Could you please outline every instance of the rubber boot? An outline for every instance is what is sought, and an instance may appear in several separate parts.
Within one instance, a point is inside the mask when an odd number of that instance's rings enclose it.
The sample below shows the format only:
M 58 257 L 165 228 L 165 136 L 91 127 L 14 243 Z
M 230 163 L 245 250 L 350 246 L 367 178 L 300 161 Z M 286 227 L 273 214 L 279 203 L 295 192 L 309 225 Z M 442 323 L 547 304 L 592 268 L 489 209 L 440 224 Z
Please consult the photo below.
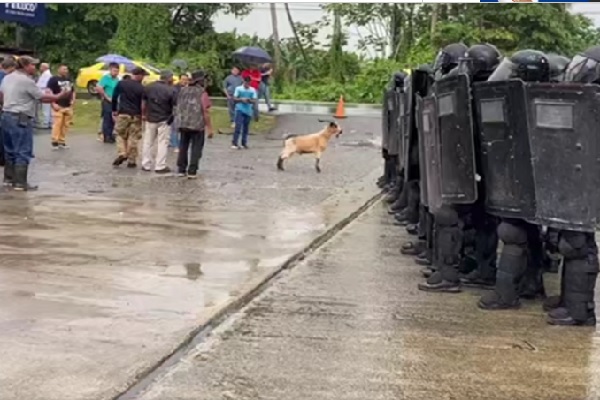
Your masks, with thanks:
M 7 187 L 12 187 L 14 183 L 14 167 L 11 163 L 7 161 L 5 164 L 4 169 L 4 174 L 3 185 Z
M 28 184 L 28 165 L 14 165 L 14 177 L 13 190 L 18 191 L 34 191 L 38 189 L 38 186 L 33 186 Z

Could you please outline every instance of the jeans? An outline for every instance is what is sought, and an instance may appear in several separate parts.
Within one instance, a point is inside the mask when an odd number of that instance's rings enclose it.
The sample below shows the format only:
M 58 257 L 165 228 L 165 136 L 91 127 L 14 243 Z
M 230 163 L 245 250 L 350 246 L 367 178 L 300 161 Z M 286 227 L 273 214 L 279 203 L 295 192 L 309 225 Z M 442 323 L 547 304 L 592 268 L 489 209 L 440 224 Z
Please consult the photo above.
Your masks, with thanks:
M 19 126 L 19 115 L 13 113 L 3 112 L 1 124 L 4 137 L 4 148 L 6 161 L 14 165 L 29 165 L 31 158 L 33 158 L 33 122 L 31 117 L 25 127 Z
M 5 164 L 5 160 L 4 141 L 4 137 L 1 120 L 1 113 L 0 116 L 0 166 L 4 166 Z
M 205 130 L 199 131 L 185 129 L 180 129 L 180 139 L 179 152 L 177 161 L 178 173 L 187 173 L 189 175 L 196 175 L 199 165 L 199 161 L 202 156 L 205 139 Z M 191 153 L 188 161 L 188 151 Z
M 102 103 L 102 131 L 104 138 L 104 142 L 112 142 L 114 139 L 113 133 L 115 125 L 112 114 L 112 105 L 110 102 L 103 100 Z
M 260 98 L 264 97 L 265 101 L 265 103 L 270 111 L 273 108 L 270 101 L 270 95 L 269 84 L 265 83 L 266 82 L 261 82 L 259 88 L 259 92 L 258 96 L 260 100 Z
M 227 99 L 227 104 L 230 121 L 232 123 L 236 122 L 235 121 L 235 103 L 233 99 L 233 93 L 230 98 Z
M 175 148 L 179 148 L 180 139 L 179 138 L 179 133 L 177 125 L 173 122 L 170 127 L 169 147 Z
M 53 123 L 53 118 L 51 104 L 38 102 L 36 104 L 36 109 L 35 116 L 32 122 L 33 124 L 43 128 L 51 128 Z
M 235 127 L 232 145 L 238 146 L 239 139 L 241 134 L 241 146 L 247 146 L 247 142 L 248 138 L 250 121 L 252 117 L 251 116 L 239 111 L 236 111 L 235 118 Z

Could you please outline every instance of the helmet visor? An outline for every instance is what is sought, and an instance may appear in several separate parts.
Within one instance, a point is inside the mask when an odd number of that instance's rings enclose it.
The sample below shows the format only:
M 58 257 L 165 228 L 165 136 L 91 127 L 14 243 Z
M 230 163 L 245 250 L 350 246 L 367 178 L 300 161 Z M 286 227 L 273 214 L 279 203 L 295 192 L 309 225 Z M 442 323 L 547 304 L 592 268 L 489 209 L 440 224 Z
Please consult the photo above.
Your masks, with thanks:
M 573 59 L 568 66 L 565 73 L 565 81 L 572 82 L 591 83 L 600 79 L 600 70 L 598 62 L 585 56 L 577 55 Z
M 511 61 L 509 57 L 505 57 L 492 74 L 488 79 L 488 81 L 499 81 L 508 80 L 514 77 L 515 66 L 513 62 Z

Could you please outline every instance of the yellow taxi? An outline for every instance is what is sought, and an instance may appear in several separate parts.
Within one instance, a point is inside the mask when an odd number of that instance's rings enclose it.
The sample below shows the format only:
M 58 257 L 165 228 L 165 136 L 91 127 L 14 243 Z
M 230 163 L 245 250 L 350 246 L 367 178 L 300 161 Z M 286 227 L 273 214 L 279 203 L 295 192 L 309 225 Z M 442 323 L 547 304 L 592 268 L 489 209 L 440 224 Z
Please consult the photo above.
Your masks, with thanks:
M 76 85 L 80 88 L 86 88 L 89 94 L 96 95 L 96 86 L 102 76 L 108 73 L 109 65 L 110 64 L 101 62 L 88 67 L 80 69 L 76 81 Z M 147 74 L 144 78 L 143 83 L 147 84 L 158 80 L 160 76 L 160 70 L 149 64 L 137 61 L 131 61 L 135 66 L 144 69 Z M 119 76 L 122 77 L 128 73 L 124 64 L 120 64 L 120 69 Z

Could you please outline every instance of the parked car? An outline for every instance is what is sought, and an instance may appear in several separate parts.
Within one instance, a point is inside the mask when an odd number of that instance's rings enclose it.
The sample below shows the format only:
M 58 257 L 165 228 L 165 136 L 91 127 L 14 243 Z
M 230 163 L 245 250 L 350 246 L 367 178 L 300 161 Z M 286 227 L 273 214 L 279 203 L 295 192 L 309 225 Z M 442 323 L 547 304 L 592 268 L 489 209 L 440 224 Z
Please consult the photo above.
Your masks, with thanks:
M 76 81 L 77 87 L 87 89 L 88 93 L 92 95 L 96 95 L 96 86 L 102 76 L 108 73 L 108 64 L 100 62 L 89 67 L 81 68 L 79 71 Z M 146 71 L 148 75 L 144 78 L 143 83 L 147 84 L 158 80 L 160 75 L 160 70 L 149 64 L 137 61 L 133 61 L 133 65 L 136 67 L 140 67 Z M 120 70 L 119 75 L 122 77 L 127 74 L 133 67 L 130 65 L 120 64 Z

